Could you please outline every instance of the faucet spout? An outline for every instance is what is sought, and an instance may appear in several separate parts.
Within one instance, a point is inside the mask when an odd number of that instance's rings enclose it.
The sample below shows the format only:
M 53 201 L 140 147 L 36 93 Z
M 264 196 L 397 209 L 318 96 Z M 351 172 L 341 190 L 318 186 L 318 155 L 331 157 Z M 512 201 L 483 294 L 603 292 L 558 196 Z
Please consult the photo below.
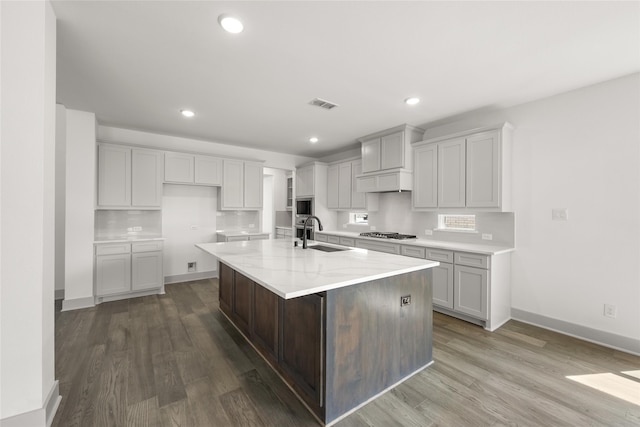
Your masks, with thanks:
M 319 218 L 315 216 L 311 215 L 306 218 L 303 225 L 303 244 L 302 248 L 307 250 L 307 231 L 306 233 L 308 221 L 311 219 L 316 219 L 318 223 L 318 227 L 319 231 L 323 231 L 323 227 Z M 313 227 L 313 222 L 311 225 L 312 229 Z

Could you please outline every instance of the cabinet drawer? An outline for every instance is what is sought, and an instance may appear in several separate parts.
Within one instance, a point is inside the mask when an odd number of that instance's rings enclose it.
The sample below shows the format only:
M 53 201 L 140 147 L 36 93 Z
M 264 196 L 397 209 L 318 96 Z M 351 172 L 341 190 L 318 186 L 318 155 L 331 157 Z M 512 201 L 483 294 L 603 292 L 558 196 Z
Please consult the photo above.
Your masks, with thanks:
M 489 269 L 489 256 L 485 255 L 476 254 L 460 252 L 455 252 L 455 264 L 486 269 Z
M 132 243 L 131 248 L 132 253 L 150 252 L 163 250 L 163 241 L 149 241 L 147 242 L 142 242 Z
M 314 240 L 321 242 L 327 242 L 328 240 L 328 236 L 323 234 L 320 234 L 316 233 L 314 237 Z
M 226 242 L 249 241 L 249 236 L 247 235 L 238 235 L 236 236 L 230 236 L 226 237 Z
M 327 242 L 329 243 L 336 244 L 340 244 L 340 237 L 338 236 L 334 236 L 330 235 L 328 236 L 327 237 Z
M 339 244 L 352 247 L 355 247 L 355 239 L 352 238 L 340 237 L 339 242 Z
M 257 235 L 251 235 L 249 236 L 249 240 L 268 240 L 269 238 L 269 234 L 259 234 Z
M 401 255 L 413 257 L 418 258 L 425 258 L 426 250 L 426 248 L 415 247 L 411 246 L 402 246 L 401 249 Z
M 127 254 L 131 252 L 131 243 L 119 243 L 117 244 L 111 244 L 97 245 L 95 251 L 97 255 L 104 255 L 123 254 Z
M 453 251 L 442 250 L 436 249 L 426 248 L 426 259 L 437 261 L 449 263 L 453 263 L 454 259 L 454 255 Z
M 362 240 L 356 240 L 356 247 L 371 250 L 388 253 L 395 254 L 400 254 L 400 245 L 396 244 L 377 242 L 373 242 Z

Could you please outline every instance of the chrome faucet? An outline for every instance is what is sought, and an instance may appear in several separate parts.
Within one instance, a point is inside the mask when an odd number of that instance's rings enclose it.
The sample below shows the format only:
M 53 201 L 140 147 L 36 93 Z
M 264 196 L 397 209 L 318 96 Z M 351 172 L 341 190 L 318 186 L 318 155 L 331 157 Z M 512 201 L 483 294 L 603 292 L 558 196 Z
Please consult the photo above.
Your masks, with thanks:
M 303 244 L 302 248 L 307 250 L 307 231 L 306 233 L 307 227 L 308 220 L 314 218 L 316 219 L 318 223 L 318 227 L 319 231 L 323 231 L 323 227 L 319 218 L 315 216 L 311 215 L 306 218 L 303 225 Z M 313 222 L 311 226 L 313 229 Z

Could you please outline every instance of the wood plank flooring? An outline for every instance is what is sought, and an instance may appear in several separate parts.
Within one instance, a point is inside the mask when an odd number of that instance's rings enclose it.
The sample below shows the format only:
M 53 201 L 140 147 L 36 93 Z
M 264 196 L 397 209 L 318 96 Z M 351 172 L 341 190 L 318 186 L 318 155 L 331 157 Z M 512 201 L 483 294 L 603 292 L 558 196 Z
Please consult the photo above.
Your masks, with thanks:
M 166 285 L 166 294 L 101 304 L 91 309 L 61 312 L 59 302 L 56 308 L 56 377 L 60 382 L 61 403 L 53 423 L 53 427 L 146 426 L 315 426 L 319 425 L 285 385 L 218 311 L 217 279 Z M 477 326 L 434 312 L 434 364 L 336 424 L 341 427 L 385 426 L 640 426 L 640 406 L 567 378 L 571 376 L 608 373 L 626 384 L 633 395 L 640 387 L 640 370 L 640 358 L 512 320 L 492 334 Z

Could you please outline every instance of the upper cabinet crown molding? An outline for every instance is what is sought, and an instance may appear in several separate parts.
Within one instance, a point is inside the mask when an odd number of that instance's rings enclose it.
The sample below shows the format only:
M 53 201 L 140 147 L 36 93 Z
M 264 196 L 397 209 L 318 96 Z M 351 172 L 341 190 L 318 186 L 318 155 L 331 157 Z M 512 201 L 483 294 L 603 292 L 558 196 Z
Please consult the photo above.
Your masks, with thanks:
M 484 127 L 442 136 L 414 143 L 414 190 L 412 194 L 413 209 L 418 210 L 435 210 L 444 208 L 462 211 L 468 210 L 481 211 L 511 211 L 511 135 L 513 127 L 509 122 L 496 125 Z

